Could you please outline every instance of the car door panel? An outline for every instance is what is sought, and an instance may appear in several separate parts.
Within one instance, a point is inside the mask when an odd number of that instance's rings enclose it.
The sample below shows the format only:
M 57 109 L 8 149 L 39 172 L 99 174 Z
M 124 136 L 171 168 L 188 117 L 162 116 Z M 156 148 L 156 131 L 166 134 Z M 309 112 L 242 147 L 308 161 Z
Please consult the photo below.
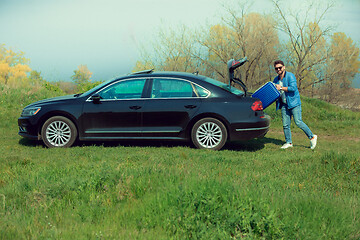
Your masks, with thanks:
M 126 136 L 131 137 L 140 136 L 141 132 L 141 109 L 144 104 L 144 100 L 116 100 L 112 101 L 104 101 L 98 104 L 95 104 L 91 102 L 87 102 L 84 106 L 82 119 L 83 131 L 85 137 L 124 137 Z
M 146 102 L 143 111 L 143 130 L 144 136 L 157 136 L 178 137 L 183 131 L 187 126 L 189 122 L 196 113 L 200 107 L 201 103 L 201 99 L 151 99 Z
M 134 137 L 140 137 L 142 129 L 142 109 L 144 105 L 144 100 L 143 96 L 146 79 L 132 79 L 123 81 L 116 82 L 100 90 L 96 94 L 100 100 L 96 101 L 86 101 L 84 105 L 82 117 L 81 119 L 83 128 L 82 132 L 83 138 L 106 138 L 110 139 Z
M 184 136 L 183 133 L 189 122 L 201 106 L 201 99 L 195 95 L 191 82 L 183 79 L 160 79 L 152 79 L 153 84 L 152 85 L 151 98 L 147 100 L 143 110 L 142 109 L 143 115 L 143 132 L 144 136 L 163 137 L 175 137 Z

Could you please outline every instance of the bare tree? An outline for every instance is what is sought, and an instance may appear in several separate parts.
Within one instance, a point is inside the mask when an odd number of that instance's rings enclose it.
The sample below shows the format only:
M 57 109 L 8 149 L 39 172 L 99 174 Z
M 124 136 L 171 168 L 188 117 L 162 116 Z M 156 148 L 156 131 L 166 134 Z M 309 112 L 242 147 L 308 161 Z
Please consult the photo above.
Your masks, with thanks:
M 325 68 L 321 75 L 318 76 L 318 82 L 321 82 L 321 95 L 323 99 L 329 102 L 337 102 L 341 98 L 348 93 L 351 86 L 352 81 L 357 73 L 359 73 L 360 62 L 359 59 L 359 48 L 353 43 L 352 39 L 347 37 L 344 33 L 335 33 L 332 37 L 331 41 L 330 50 L 330 57 L 324 67 Z
M 226 18 L 223 18 L 223 23 L 211 27 L 203 32 L 198 38 L 198 42 L 204 50 L 201 55 L 194 56 L 202 60 L 209 67 L 206 72 L 210 76 L 214 74 L 223 81 L 227 81 L 227 75 L 226 64 L 229 59 L 238 59 L 246 56 L 250 60 L 237 73 L 238 77 L 242 78 L 249 88 L 254 88 L 271 79 L 269 66 L 275 59 L 277 55 L 275 48 L 278 43 L 278 36 L 276 30 L 272 27 L 273 21 L 271 16 L 263 15 L 256 13 L 246 13 L 246 6 L 242 5 L 239 9 L 229 8 L 227 10 Z
M 141 70 L 154 67 L 158 70 L 168 70 L 192 72 L 196 72 L 219 80 L 224 82 L 228 82 L 227 62 L 231 59 L 237 59 L 247 56 L 249 60 L 236 74 L 244 80 L 250 89 L 258 86 L 271 78 L 269 66 L 277 55 L 275 48 L 278 44 L 278 36 L 276 31 L 273 27 L 273 19 L 269 16 L 254 13 L 246 14 L 246 6 L 240 5 L 240 9 L 226 9 L 227 12 L 221 23 L 205 27 L 200 30 L 195 31 L 184 26 L 176 29 L 161 29 L 152 45 L 151 51 L 142 49 L 142 60 L 137 63 L 135 70 Z
M 190 29 L 184 26 L 181 26 L 173 29 L 167 28 L 163 28 L 159 29 L 155 39 L 148 48 L 141 48 L 141 55 L 142 61 L 138 61 L 134 70 L 136 71 L 141 70 L 155 68 L 162 71 L 175 71 L 192 72 L 196 71 L 198 64 L 194 60 L 191 55 L 195 48 L 194 45 L 195 45 L 194 38 L 191 33 Z
M 286 60 L 292 69 L 298 81 L 298 86 L 300 90 L 304 89 L 309 86 L 314 86 L 315 80 L 309 84 L 303 84 L 306 78 L 313 69 L 325 63 L 329 56 L 329 51 L 326 47 L 325 37 L 329 35 L 333 27 L 329 26 L 320 27 L 326 15 L 334 5 L 332 2 L 327 2 L 324 8 L 316 5 L 322 2 L 314 1 L 307 3 L 307 9 L 303 10 L 299 7 L 294 14 L 294 12 L 284 10 L 284 4 L 279 0 L 272 0 L 276 11 L 276 15 L 280 17 L 276 28 L 283 32 L 288 36 L 289 41 L 284 47 L 287 51 Z

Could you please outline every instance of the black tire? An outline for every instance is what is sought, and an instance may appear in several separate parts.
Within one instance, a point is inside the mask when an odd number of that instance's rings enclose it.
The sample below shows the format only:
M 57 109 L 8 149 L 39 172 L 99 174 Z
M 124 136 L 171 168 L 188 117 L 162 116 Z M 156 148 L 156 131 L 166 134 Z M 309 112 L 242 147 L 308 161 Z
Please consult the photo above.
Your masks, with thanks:
M 65 117 L 59 116 L 55 116 L 50 118 L 46 121 L 42 127 L 41 134 L 42 139 L 45 145 L 50 148 L 64 148 L 71 147 L 75 141 L 77 137 L 77 131 L 76 127 L 72 121 Z
M 219 150 L 223 147 L 227 140 L 227 130 L 222 122 L 214 118 L 204 118 L 196 122 L 193 127 L 191 133 L 191 139 L 196 148 L 203 149 Z

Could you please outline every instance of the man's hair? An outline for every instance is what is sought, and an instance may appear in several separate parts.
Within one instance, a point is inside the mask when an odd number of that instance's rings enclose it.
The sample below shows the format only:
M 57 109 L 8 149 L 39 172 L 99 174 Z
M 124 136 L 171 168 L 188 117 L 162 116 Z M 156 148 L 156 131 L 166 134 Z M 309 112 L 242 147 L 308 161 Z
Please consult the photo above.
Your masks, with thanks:
M 274 67 L 278 64 L 282 64 L 280 65 L 285 66 L 282 60 L 276 60 L 274 63 Z

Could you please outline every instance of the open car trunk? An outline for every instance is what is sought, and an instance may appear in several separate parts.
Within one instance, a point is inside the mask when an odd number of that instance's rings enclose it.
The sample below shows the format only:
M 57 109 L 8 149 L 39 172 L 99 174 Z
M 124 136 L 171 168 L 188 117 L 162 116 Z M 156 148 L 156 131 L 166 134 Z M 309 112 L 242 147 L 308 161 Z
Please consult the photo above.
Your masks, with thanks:
M 244 57 L 244 58 L 237 60 L 232 59 L 228 61 L 227 66 L 228 66 L 229 76 L 229 89 L 231 89 L 231 87 L 232 83 L 236 83 L 240 85 L 243 89 L 245 94 L 245 96 L 249 96 L 249 94 L 246 86 L 241 79 L 237 78 L 234 77 L 234 70 L 241 66 L 246 62 L 247 62 L 247 57 Z

